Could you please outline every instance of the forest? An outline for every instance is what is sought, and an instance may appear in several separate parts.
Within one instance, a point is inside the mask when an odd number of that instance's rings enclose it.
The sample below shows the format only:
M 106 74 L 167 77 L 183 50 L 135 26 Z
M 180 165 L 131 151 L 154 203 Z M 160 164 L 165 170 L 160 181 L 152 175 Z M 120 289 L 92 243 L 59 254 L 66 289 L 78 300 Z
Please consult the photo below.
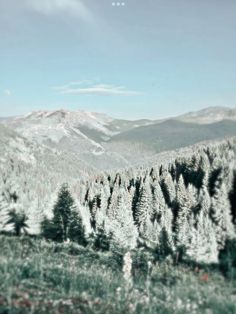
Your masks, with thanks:
M 170 154 L 164 153 L 148 164 L 119 171 L 96 173 L 76 179 L 82 172 L 74 173 L 71 167 L 66 182 L 62 172 L 53 170 L 59 164 L 48 163 L 47 172 L 44 164 L 37 160 L 34 167 L 21 160 L 9 160 L 1 172 L 0 225 L 0 313 L 183 313 L 235 313 L 236 247 L 235 233 L 236 213 L 236 138 L 227 140 L 205 143 L 170 153 L 172 158 L 167 158 Z

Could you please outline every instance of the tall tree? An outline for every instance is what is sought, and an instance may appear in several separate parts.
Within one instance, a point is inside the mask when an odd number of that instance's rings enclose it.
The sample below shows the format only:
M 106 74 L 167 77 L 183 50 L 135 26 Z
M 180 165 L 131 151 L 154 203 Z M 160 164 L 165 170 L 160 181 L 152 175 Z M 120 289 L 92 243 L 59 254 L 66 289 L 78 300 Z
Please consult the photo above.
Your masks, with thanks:
M 53 209 L 53 215 L 54 215 L 52 220 L 54 224 L 57 228 L 57 233 L 56 240 L 61 241 L 66 241 L 68 237 L 68 231 L 71 215 L 71 213 L 74 208 L 74 201 L 71 195 L 67 184 L 63 184 L 60 190 L 58 195 L 58 199 Z
M 152 202 L 150 184 L 148 179 L 146 178 L 141 189 L 136 211 L 135 220 L 138 226 L 139 232 L 143 237 L 147 236 L 148 227 L 150 223 L 151 225 L 152 206 Z
M 52 221 L 45 217 L 41 224 L 42 235 L 46 238 L 61 242 L 69 239 L 73 241 L 77 242 L 82 245 L 86 245 L 87 243 L 85 233 L 85 228 L 83 224 L 82 219 L 79 213 L 76 209 L 74 201 L 66 184 L 63 184 L 60 190 L 58 195 L 58 199 L 53 209 L 53 216 Z
M 132 200 L 130 195 L 128 191 L 122 188 L 117 198 L 116 216 L 112 218 L 108 218 L 106 221 L 108 225 L 109 230 L 112 235 L 114 241 L 122 247 L 130 248 L 134 248 L 136 245 L 138 234 L 137 229 L 134 223 L 132 212 Z
M 84 246 L 88 245 L 87 244 L 87 242 L 85 232 L 85 228 L 83 224 L 82 219 L 78 212 L 77 212 L 74 208 L 71 213 L 68 231 L 68 238 L 72 241 L 74 241 Z

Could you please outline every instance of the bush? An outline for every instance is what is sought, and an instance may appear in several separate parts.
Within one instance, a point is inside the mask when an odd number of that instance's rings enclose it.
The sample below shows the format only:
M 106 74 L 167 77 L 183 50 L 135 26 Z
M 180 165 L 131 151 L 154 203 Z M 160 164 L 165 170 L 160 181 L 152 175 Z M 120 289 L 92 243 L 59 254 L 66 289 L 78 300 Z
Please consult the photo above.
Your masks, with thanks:
M 221 250 L 219 254 L 219 265 L 220 269 L 227 278 L 231 279 L 236 278 L 236 239 L 228 239 L 225 244 L 225 245 L 224 249 Z

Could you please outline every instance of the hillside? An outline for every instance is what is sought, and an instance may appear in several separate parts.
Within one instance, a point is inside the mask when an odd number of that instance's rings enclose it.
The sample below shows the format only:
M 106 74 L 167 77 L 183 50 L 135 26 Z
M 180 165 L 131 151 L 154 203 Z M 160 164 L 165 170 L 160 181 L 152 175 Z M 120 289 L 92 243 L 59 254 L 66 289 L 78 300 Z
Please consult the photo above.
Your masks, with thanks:
M 7 209 L 12 208 L 24 209 L 31 220 L 31 227 L 29 231 L 32 233 L 39 232 L 39 224 L 43 214 L 49 210 L 55 197 L 58 187 L 65 182 L 69 182 L 76 187 L 76 183 L 79 178 L 85 180 L 90 175 L 96 173 L 95 169 L 78 159 L 76 155 L 47 147 L 28 140 L 23 137 L 16 132 L 1 125 L 0 126 L 0 209 L 3 207 Z M 3 223 L 1 214 L 5 215 L 0 211 L 0 227 Z
M 102 227 L 106 234 L 112 234 L 115 242 L 121 247 L 134 248 L 140 241 L 146 245 L 152 247 L 160 243 L 163 232 L 166 234 L 171 250 L 175 250 L 180 246 L 185 246 L 188 257 L 194 260 L 208 262 L 217 262 L 219 249 L 223 247 L 227 238 L 235 236 L 235 225 L 236 211 L 235 207 L 236 153 L 236 138 L 205 145 L 196 146 L 180 151 L 174 159 L 170 156 L 174 155 L 169 151 L 170 158 L 165 158 L 164 162 L 158 162 L 158 157 L 152 164 L 139 168 L 135 167 L 118 172 L 109 171 L 105 174 L 95 174 L 88 177 L 86 183 L 83 176 L 77 175 L 72 171 L 70 177 L 68 170 L 55 172 L 53 167 L 50 172 L 50 167 L 45 168 L 45 164 L 37 162 L 37 167 L 32 167 L 16 162 L 11 162 L 6 173 L 6 168 L 2 170 L 2 178 L 1 187 L 3 198 L 1 203 L 8 207 L 12 205 L 27 208 L 27 214 L 32 213 L 31 218 L 35 225 L 39 227 L 40 219 L 44 213 L 50 218 L 52 208 L 60 182 L 68 182 L 71 188 L 72 194 L 76 201 L 78 211 L 82 217 L 86 233 L 95 235 Z M 24 177 L 25 187 L 20 184 Z M 17 197 L 11 199 L 12 191 Z M 40 213 L 39 217 L 35 220 L 35 216 Z
M 98 252 L 73 244 L 62 244 L 48 243 L 43 240 L 35 240 L 24 237 L 20 239 L 13 237 L 8 238 L 0 236 L 1 249 L 0 254 L 0 313 L 9 313 L 55 314 L 64 313 L 68 314 L 89 313 L 106 313 L 110 314 L 117 313 L 158 313 L 162 314 L 185 313 L 194 314 L 203 313 L 226 314 L 236 312 L 235 279 L 227 281 L 218 268 L 212 268 L 204 266 L 196 267 L 184 264 L 174 265 L 167 262 L 155 262 L 149 253 L 135 251 L 131 251 L 131 276 L 127 280 L 127 275 L 122 271 L 123 265 L 123 255 L 116 252 Z
M 213 107 L 174 118 L 162 120 L 151 120 L 145 119 L 130 121 L 131 120 L 114 119 L 104 114 L 94 113 L 90 112 L 61 110 L 32 112 L 24 116 L 4 118 L 0 120 L 5 126 L 19 133 L 29 141 L 55 149 L 58 151 L 75 154 L 79 160 L 99 170 L 118 169 L 140 163 L 151 158 L 157 153 L 183 147 L 197 143 L 201 141 L 219 139 L 229 136 L 236 135 L 236 120 L 235 109 L 229 108 L 225 108 Z
M 141 147 L 143 151 L 147 152 L 158 153 L 164 151 L 171 150 L 195 144 L 196 143 L 207 140 L 221 139 L 228 136 L 232 136 L 236 135 L 236 121 L 224 120 L 223 121 L 199 126 L 199 124 L 182 122 L 177 120 L 168 120 L 161 123 L 144 126 L 133 129 L 114 136 L 108 141 L 108 148 L 110 144 L 114 151 L 117 147 L 117 151 L 123 147 L 124 152 L 126 145 L 129 149 L 129 155 L 131 159 L 133 155 L 142 154 L 142 151 L 137 151 L 136 146 Z M 133 145 L 133 151 L 131 150 Z

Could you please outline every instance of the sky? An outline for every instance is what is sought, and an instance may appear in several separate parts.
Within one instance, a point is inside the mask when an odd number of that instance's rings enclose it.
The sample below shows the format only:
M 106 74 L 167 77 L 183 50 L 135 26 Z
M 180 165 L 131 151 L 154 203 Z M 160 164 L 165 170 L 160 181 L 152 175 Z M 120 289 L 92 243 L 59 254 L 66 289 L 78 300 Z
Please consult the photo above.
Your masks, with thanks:
M 38 110 L 53 110 L 57 109 L 82 110 L 106 113 L 113 117 L 130 119 L 145 118 L 162 118 L 177 115 L 211 106 L 225 106 L 236 107 L 236 0 L 125 0 L 121 1 L 105 0 L 0 0 L 0 116 L 19 115 Z

